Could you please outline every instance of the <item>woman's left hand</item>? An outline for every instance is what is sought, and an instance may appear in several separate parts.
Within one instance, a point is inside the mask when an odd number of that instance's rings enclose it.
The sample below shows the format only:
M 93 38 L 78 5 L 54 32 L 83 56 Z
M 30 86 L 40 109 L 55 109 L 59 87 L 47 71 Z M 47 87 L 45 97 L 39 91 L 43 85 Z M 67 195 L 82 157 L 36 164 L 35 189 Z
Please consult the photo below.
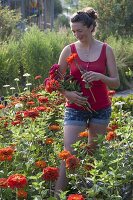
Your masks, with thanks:
M 102 78 L 102 74 L 100 73 L 95 72 L 91 71 L 87 72 L 82 75 L 82 77 L 85 82 L 89 82 L 101 80 Z

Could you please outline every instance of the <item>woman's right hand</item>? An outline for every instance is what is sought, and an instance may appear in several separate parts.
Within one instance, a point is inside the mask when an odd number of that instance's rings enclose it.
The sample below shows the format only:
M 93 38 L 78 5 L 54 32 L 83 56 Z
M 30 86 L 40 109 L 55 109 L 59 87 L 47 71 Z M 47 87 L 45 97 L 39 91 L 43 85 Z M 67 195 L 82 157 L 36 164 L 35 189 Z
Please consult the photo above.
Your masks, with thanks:
M 64 95 L 66 98 L 68 102 L 76 104 L 79 106 L 84 106 L 88 104 L 87 99 L 86 97 L 83 97 L 81 92 L 73 91 L 64 91 Z

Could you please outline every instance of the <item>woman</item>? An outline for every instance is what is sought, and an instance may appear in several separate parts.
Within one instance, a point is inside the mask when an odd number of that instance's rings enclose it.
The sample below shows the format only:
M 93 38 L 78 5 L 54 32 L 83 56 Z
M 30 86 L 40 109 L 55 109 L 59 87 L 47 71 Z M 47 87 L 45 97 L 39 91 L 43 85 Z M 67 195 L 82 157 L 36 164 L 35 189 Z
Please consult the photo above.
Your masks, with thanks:
M 78 134 L 83 131 L 88 127 L 89 131 L 89 136 L 88 140 L 89 144 L 94 144 L 93 140 L 97 137 L 98 134 L 105 134 L 109 121 L 111 113 L 111 103 L 108 97 L 107 87 L 111 88 L 115 88 L 119 87 L 120 83 L 114 55 L 112 49 L 109 45 L 95 39 L 94 34 L 96 26 L 97 12 L 92 8 L 87 8 L 79 12 L 78 12 L 72 16 L 70 24 L 72 31 L 77 40 L 77 41 L 72 44 L 66 46 L 61 53 L 58 64 L 60 65 L 60 72 L 64 73 L 68 66 L 66 59 L 73 53 L 77 53 L 76 61 L 79 67 L 75 66 L 75 62 L 70 63 L 70 67 L 71 73 L 78 82 L 81 88 L 81 92 L 71 91 L 64 91 L 62 92 L 65 97 L 67 101 L 66 106 L 64 121 L 64 148 L 72 153 L 74 153 L 71 145 L 78 140 Z M 63 190 L 67 183 L 65 171 L 65 163 L 62 163 L 60 170 L 60 174 L 59 178 L 56 183 L 56 190 Z M 87 88 L 85 84 L 90 84 L 92 88 Z M 90 109 L 85 109 L 85 105 L 90 105 Z

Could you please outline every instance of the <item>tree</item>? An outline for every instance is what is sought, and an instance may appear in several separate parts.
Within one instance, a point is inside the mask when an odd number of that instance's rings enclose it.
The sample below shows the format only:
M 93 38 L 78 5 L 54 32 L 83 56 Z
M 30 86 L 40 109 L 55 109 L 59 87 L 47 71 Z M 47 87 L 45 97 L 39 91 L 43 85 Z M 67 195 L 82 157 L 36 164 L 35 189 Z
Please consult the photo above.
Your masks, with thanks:
M 18 12 L 17 14 L 14 10 L 10 10 L 8 7 L 2 8 L 0 5 L 0 39 L 1 41 L 5 40 L 12 35 L 17 33 L 18 29 L 17 31 L 16 26 L 19 22 L 21 18 L 21 16 Z
M 99 31 L 106 36 L 108 36 L 112 34 L 118 36 L 118 35 L 125 36 L 132 36 L 133 34 L 133 16 L 132 1 L 130 0 L 90 0 L 88 3 L 88 0 L 79 0 L 79 4 L 80 8 L 81 8 L 89 6 L 95 7 L 93 8 L 98 11 L 99 17 L 98 24 L 99 22 Z

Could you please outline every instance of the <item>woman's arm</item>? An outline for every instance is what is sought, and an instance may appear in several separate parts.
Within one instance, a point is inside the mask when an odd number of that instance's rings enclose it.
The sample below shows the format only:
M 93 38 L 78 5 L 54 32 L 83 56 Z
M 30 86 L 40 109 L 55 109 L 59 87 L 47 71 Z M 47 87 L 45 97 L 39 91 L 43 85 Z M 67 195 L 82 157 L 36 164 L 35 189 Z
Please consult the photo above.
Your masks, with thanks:
M 66 70 L 68 66 L 67 61 L 66 63 L 66 59 L 71 53 L 70 46 L 69 45 L 65 47 L 62 51 L 59 57 L 58 65 L 59 63 L 60 67 L 59 68 L 61 73 L 64 74 L 65 74 Z
M 109 76 L 108 78 L 108 76 L 104 76 L 104 74 L 101 78 L 101 80 L 105 83 L 106 83 L 109 88 L 114 88 L 114 89 L 119 87 L 120 85 L 120 83 L 118 71 L 116 64 L 115 58 L 112 48 L 109 46 L 108 45 L 106 49 L 107 63 L 107 69 Z

